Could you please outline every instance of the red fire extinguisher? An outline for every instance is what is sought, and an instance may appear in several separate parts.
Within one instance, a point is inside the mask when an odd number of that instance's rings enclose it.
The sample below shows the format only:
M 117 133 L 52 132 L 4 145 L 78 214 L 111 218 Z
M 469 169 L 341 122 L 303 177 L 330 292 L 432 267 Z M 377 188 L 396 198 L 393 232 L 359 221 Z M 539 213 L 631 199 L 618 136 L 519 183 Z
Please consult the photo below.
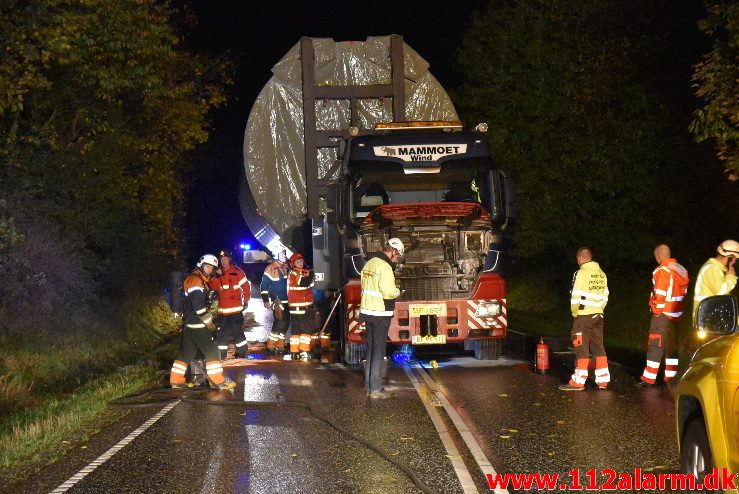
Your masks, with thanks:
M 535 366 L 538 373 L 542 374 L 546 374 L 550 367 L 549 362 L 549 346 L 546 342 L 542 335 L 536 345 L 536 359 Z

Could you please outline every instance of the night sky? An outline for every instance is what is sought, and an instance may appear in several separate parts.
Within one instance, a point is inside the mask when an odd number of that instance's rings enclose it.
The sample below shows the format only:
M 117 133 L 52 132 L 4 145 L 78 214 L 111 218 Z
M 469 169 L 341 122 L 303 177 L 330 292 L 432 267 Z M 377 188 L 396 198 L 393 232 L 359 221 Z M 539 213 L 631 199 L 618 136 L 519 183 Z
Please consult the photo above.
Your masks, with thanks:
M 465 31 L 470 24 L 473 11 L 483 9 L 488 1 L 443 2 L 442 6 L 434 6 L 432 2 L 415 0 L 399 2 L 381 1 L 366 2 L 348 1 L 295 2 L 213 1 L 202 0 L 191 3 L 191 9 L 198 17 L 198 24 L 185 34 L 190 49 L 217 54 L 227 53 L 236 64 L 235 85 L 229 89 L 231 100 L 228 106 L 215 112 L 210 141 L 195 154 L 196 165 L 187 197 L 186 233 L 189 263 L 205 252 L 233 246 L 251 238 L 240 211 L 238 201 L 238 185 L 243 176 L 242 145 L 244 130 L 252 104 L 265 83 L 271 78 L 271 68 L 302 36 L 325 37 L 339 41 L 354 40 L 363 41 L 370 36 L 401 34 L 406 42 L 429 62 L 431 72 L 446 89 L 460 85 L 461 76 L 455 69 L 455 59 Z
M 205 252 L 233 247 L 246 240 L 255 244 L 243 220 L 238 203 L 238 185 L 243 178 L 242 145 L 244 130 L 251 107 L 259 92 L 271 76 L 271 68 L 302 36 L 327 37 L 339 41 L 354 40 L 363 41 L 369 36 L 401 34 L 407 43 L 429 62 L 431 72 L 448 91 L 462 83 L 462 74 L 457 70 L 456 59 L 465 32 L 471 23 L 473 12 L 486 9 L 487 0 L 433 2 L 416 0 L 359 2 L 353 1 L 287 2 L 283 1 L 259 2 L 252 0 L 199 0 L 188 3 L 199 21 L 184 34 L 190 50 L 218 55 L 227 54 L 236 65 L 235 85 L 230 88 L 230 104 L 214 113 L 210 141 L 199 149 L 194 157 L 197 166 L 185 180 L 189 185 L 185 225 L 188 260 L 189 264 Z M 675 53 L 662 58 L 663 65 L 651 67 L 663 80 L 662 92 L 674 100 L 691 101 L 685 108 L 692 113 L 691 68 L 709 46 L 695 25 L 704 13 L 701 0 L 656 1 L 652 4 L 652 18 L 634 18 L 633 26 L 646 24 L 655 30 L 654 36 L 670 39 Z M 653 61 L 641 60 L 636 63 L 651 65 Z M 686 122 L 674 122 L 682 128 Z

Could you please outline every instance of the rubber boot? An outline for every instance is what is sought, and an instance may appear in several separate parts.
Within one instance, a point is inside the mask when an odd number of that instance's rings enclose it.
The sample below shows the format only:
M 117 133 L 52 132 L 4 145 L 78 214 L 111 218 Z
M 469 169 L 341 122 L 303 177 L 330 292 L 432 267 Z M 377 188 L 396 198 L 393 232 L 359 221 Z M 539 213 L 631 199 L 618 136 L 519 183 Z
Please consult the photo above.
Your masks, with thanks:
M 208 382 L 205 369 L 205 360 L 192 360 L 189 365 L 190 369 L 191 381 L 194 387 L 208 387 Z

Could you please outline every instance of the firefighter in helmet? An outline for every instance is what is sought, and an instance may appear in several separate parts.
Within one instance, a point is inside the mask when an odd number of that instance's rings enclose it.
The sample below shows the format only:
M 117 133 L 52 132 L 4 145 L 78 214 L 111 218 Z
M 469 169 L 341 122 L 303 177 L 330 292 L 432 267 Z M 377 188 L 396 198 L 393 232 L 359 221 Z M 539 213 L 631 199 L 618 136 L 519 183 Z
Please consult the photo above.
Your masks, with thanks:
M 177 388 L 187 387 L 185 376 L 188 364 L 195 356 L 199 349 L 205 357 L 207 377 L 211 384 L 221 389 L 231 389 L 235 388 L 235 383 L 224 376 L 217 345 L 214 341 L 211 332 L 217 329 L 216 325 L 209 311 L 208 294 L 210 290 L 209 279 L 218 266 L 218 260 L 214 255 L 206 254 L 200 258 L 195 269 L 183 281 L 184 301 L 184 307 L 182 339 L 180 350 L 177 358 L 173 363 L 170 375 L 170 383 L 172 387 Z
M 312 347 L 313 335 L 316 331 L 316 326 L 313 294 L 311 289 L 314 285 L 314 272 L 306 266 L 303 255 L 296 252 L 290 257 L 290 270 L 287 281 L 288 299 L 288 306 L 291 320 L 290 353 L 293 359 L 297 357 L 303 360 L 310 360 Z
M 266 268 L 263 274 L 260 288 L 262 300 L 265 308 L 273 310 L 273 324 L 266 345 L 268 350 L 273 351 L 278 354 L 284 353 L 286 333 L 290 326 L 290 316 L 285 305 L 288 297 L 287 290 L 287 282 L 288 268 L 286 255 L 284 251 L 277 254 L 274 260 Z
M 233 338 L 236 349 L 236 358 L 244 358 L 248 350 L 246 338 L 243 329 L 244 318 L 243 311 L 251 295 L 250 284 L 243 270 L 232 263 L 233 255 L 232 251 L 224 249 L 219 252 L 220 266 L 210 280 L 210 287 L 218 293 L 218 309 L 217 324 L 219 328 L 216 338 L 222 361 L 226 359 L 228 348 L 229 339 Z
M 735 263 L 739 255 L 739 242 L 729 239 L 721 243 L 717 248 L 718 255 L 709 259 L 700 269 L 697 275 L 693 301 L 693 318 L 694 324 L 699 304 L 704 299 L 710 296 L 728 294 L 733 290 L 737 283 L 737 277 L 735 269 Z
M 395 283 L 394 268 L 395 264 L 404 254 L 404 245 L 399 238 L 390 238 L 385 245 L 383 251 L 368 261 L 364 266 L 361 273 L 361 296 L 359 321 L 366 323 L 367 355 L 365 367 L 365 376 L 366 396 L 372 399 L 380 399 L 391 398 L 390 394 L 382 390 L 382 365 L 386 354 L 387 340 L 390 323 L 394 313 L 395 301 L 401 294 Z

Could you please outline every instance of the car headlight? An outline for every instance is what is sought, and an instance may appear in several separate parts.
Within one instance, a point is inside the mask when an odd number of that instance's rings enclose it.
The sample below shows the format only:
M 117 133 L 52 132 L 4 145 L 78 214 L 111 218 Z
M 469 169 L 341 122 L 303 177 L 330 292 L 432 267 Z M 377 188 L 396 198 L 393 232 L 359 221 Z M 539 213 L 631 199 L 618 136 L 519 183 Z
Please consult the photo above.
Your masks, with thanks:
M 501 315 L 501 304 L 496 301 L 489 303 L 480 303 L 477 307 L 475 317 L 496 317 Z

